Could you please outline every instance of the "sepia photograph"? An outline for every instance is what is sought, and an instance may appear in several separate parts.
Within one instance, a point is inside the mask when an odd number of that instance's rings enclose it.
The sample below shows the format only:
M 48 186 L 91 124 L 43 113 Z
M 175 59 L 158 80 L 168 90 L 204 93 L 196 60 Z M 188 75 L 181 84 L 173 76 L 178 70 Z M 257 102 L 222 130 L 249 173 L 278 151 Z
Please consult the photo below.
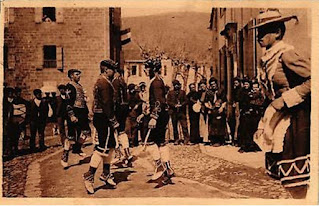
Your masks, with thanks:
M 318 128 L 317 105 L 311 103 L 312 77 L 317 68 L 311 69 L 314 53 L 314 15 L 317 10 L 306 3 L 290 7 L 264 3 L 254 5 L 246 4 L 225 4 L 206 1 L 166 1 L 155 3 L 147 1 L 112 3 L 102 2 L 90 3 L 71 1 L 24 3 L 1 1 L 1 41 L 2 93 L 1 186 L 2 200 L 12 204 L 225 204 L 260 204 L 272 203 L 289 204 L 318 204 Z

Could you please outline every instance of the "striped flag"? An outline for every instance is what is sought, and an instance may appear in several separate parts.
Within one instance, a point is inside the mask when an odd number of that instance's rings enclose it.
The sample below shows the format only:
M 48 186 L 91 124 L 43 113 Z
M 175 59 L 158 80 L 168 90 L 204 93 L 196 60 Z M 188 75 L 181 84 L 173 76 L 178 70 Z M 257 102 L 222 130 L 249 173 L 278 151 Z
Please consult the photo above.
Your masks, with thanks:
M 129 27 L 128 29 L 122 30 L 121 33 L 121 44 L 124 45 L 130 42 L 131 40 L 131 31 Z

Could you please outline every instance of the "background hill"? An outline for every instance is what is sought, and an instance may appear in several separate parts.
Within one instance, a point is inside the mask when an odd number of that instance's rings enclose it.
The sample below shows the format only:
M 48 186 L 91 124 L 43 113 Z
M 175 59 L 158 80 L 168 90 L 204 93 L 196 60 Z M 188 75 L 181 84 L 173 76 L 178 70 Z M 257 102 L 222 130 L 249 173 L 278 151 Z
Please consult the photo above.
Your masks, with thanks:
M 128 17 L 122 18 L 122 28 L 131 28 L 132 38 L 132 42 L 124 46 L 123 45 L 125 59 L 134 59 L 141 58 L 138 44 L 144 49 L 152 53 L 156 51 L 158 53 L 164 52 L 167 57 L 174 59 L 185 60 L 189 62 L 193 61 L 198 62 L 205 62 L 210 63 L 212 54 L 209 49 L 211 46 L 211 40 L 212 36 L 210 30 L 206 29 L 209 26 L 210 14 L 208 13 L 190 12 L 182 12 L 178 13 L 169 13 L 156 15 L 137 17 Z

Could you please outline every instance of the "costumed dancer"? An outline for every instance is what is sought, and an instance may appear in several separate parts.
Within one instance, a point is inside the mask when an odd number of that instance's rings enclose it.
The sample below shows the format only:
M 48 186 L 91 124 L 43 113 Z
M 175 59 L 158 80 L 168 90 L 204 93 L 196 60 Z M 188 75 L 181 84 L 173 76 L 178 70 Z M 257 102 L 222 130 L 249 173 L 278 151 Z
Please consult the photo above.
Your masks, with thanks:
M 82 159 L 86 157 L 86 154 L 82 150 L 82 146 L 87 138 L 91 132 L 89 124 L 88 113 L 89 113 L 87 105 L 85 92 L 81 84 L 79 83 L 81 75 L 81 71 L 77 69 L 70 69 L 68 72 L 68 77 L 70 78 L 70 82 L 66 86 L 67 106 L 68 120 L 68 136 L 64 142 L 64 149 L 61 160 L 61 164 L 65 169 L 68 165 L 68 160 L 71 143 L 73 143 L 72 152 L 78 155 Z
M 257 36 L 260 46 L 266 48 L 264 55 L 261 57 L 259 77 L 263 89 L 267 98 L 270 103 L 265 112 L 264 116 L 259 123 L 257 132 L 255 134 L 255 141 L 266 154 L 266 168 L 269 174 L 279 178 L 284 187 L 296 198 L 305 198 L 310 176 L 310 122 L 311 100 L 311 69 L 309 59 L 304 58 L 301 54 L 297 53 L 293 46 L 287 44 L 282 40 L 286 30 L 284 22 L 293 19 L 297 19 L 296 15 L 286 16 L 282 16 L 280 12 L 276 9 L 270 9 L 258 15 L 257 20 L 258 24 L 251 28 L 257 28 L 258 34 Z
M 149 84 L 147 84 L 146 82 L 140 82 L 139 85 L 140 90 L 139 94 L 140 98 L 142 101 L 142 114 L 141 114 L 137 117 L 137 121 L 139 125 L 140 134 L 142 142 L 144 142 L 147 133 L 149 118 L 150 120 L 150 114 L 149 95 Z M 149 72 L 148 69 L 150 68 L 145 68 L 144 71 L 145 72 L 147 76 L 149 76 Z M 148 82 L 149 83 L 149 80 Z
M 149 137 L 147 141 L 148 144 L 147 149 L 151 154 L 155 164 L 155 171 L 151 179 L 152 181 L 159 180 L 162 176 L 163 180 L 162 183 L 167 184 L 171 182 L 171 177 L 175 176 L 170 161 L 169 148 L 165 140 L 166 128 L 169 118 L 167 110 L 166 97 L 166 88 L 163 80 L 160 75 L 161 69 L 161 62 L 157 60 L 153 61 L 148 59 L 145 66 L 149 68 L 154 73 L 154 77 L 150 80 L 149 96 L 149 100 L 151 108 L 150 110 L 151 112 L 149 124 L 149 129 L 151 129 Z
M 111 81 L 116 70 L 118 65 L 111 60 L 104 60 L 100 62 L 100 71 L 101 73 L 94 86 L 94 92 L 93 114 L 94 112 L 93 120 L 93 124 L 96 129 L 98 134 L 98 138 L 95 142 L 94 152 L 93 153 L 90 162 L 89 170 L 85 173 L 83 175 L 85 187 L 89 194 L 94 194 L 94 176 L 99 165 L 102 160 L 103 163 L 103 171 L 100 177 L 100 180 L 111 186 L 116 186 L 116 182 L 114 182 L 114 178 L 110 170 L 110 166 L 114 155 L 115 148 L 119 147 L 118 146 L 117 135 L 120 131 L 120 125 L 116 119 L 115 115 L 114 102 L 114 88 Z

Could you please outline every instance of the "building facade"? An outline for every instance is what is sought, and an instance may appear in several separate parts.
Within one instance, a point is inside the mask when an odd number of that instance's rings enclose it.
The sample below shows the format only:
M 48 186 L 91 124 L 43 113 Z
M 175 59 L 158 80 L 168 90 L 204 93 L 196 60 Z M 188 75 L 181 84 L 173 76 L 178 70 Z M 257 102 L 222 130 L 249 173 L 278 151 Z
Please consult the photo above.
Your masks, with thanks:
M 49 90 L 55 88 L 59 84 L 68 82 L 67 72 L 69 69 L 76 68 L 82 71 L 81 83 L 86 90 L 91 104 L 93 99 L 93 86 L 100 72 L 99 68 L 99 64 L 102 59 L 109 58 L 120 61 L 121 46 L 120 37 L 121 15 L 120 8 L 66 8 L 44 7 L 42 8 L 6 8 L 5 13 L 4 52 L 4 83 L 9 86 L 17 86 L 21 87 L 23 91 L 22 95 L 28 99 L 32 97 L 32 91 L 37 88 L 43 88 Z
M 257 16 L 264 8 L 212 8 L 210 27 L 212 34 L 213 47 L 212 56 L 214 64 L 213 67 L 213 76 L 219 80 L 220 86 L 224 88 L 227 92 L 228 101 L 232 99 L 231 94 L 232 82 L 233 78 L 237 76 L 241 77 L 248 76 L 250 79 L 256 77 L 257 73 L 258 62 L 263 52 L 258 44 L 255 30 L 248 29 L 255 24 L 255 19 Z M 303 55 L 307 58 L 310 58 L 311 54 L 311 14 L 309 9 L 280 9 L 279 11 L 284 15 L 296 15 L 299 20 L 297 25 L 294 21 L 286 22 L 286 33 L 283 41 L 292 45 Z

